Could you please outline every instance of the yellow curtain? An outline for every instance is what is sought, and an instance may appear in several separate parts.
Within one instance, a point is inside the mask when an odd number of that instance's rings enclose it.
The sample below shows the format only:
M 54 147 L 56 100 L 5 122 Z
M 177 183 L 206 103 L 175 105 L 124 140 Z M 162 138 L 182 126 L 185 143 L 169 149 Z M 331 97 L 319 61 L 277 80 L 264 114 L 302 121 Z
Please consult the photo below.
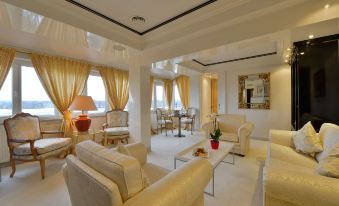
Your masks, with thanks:
M 33 65 L 41 81 L 41 82 L 50 98 L 60 113 L 63 114 L 63 122 L 61 128 L 65 133 L 66 135 L 70 135 L 74 128 L 71 112 L 69 109 L 70 104 L 72 103 L 76 95 L 81 95 L 84 88 L 90 72 L 91 68 L 90 64 L 72 60 L 70 60 L 59 57 L 48 56 L 36 54 L 32 54 L 31 57 Z
M 150 76 L 150 86 L 151 90 L 150 99 L 150 106 L 152 106 L 152 101 L 154 90 L 154 76 Z
M 1 89 L 4 82 L 6 78 L 12 64 L 13 60 L 15 56 L 15 49 L 9 48 L 4 48 L 0 47 L 0 89 Z
M 217 113 L 218 111 L 218 96 L 217 92 L 218 94 L 217 87 L 217 79 L 211 79 L 211 109 L 212 113 Z
M 166 99 L 167 104 L 169 108 L 170 111 L 172 107 L 172 102 L 173 86 L 173 81 L 168 79 L 164 79 L 163 82 L 164 80 L 164 91 Z
M 182 104 L 185 109 L 187 109 L 189 107 L 190 103 L 190 78 L 188 76 L 182 75 L 175 79 L 178 88 L 179 94 L 181 101 Z
M 106 89 L 107 95 L 108 93 L 110 107 L 114 110 L 124 110 L 125 107 L 128 102 L 129 94 L 129 75 L 128 71 L 124 71 L 111 68 L 102 66 L 97 67 L 102 77 Z

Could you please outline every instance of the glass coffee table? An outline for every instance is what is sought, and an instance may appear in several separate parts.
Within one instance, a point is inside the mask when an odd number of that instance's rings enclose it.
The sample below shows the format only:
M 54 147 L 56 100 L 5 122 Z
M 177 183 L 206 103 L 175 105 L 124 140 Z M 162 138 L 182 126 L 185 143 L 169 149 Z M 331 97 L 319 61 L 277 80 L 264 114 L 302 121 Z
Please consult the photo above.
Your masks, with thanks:
M 209 149 L 209 155 L 205 158 L 211 163 L 213 167 L 212 184 L 212 193 L 208 192 L 204 192 L 209 195 L 214 196 L 214 189 L 215 183 L 214 181 L 215 177 L 214 172 L 215 170 L 221 162 L 230 164 L 234 164 L 235 163 L 235 159 L 233 150 L 234 144 L 230 142 L 226 142 L 220 141 L 219 143 L 219 147 L 217 150 L 213 150 L 210 145 L 210 141 L 209 139 L 205 139 L 183 150 L 175 155 L 174 160 L 174 168 L 176 169 L 177 160 L 178 161 L 187 162 L 195 158 L 202 158 L 200 157 L 195 157 L 191 154 L 193 154 L 193 150 L 198 147 L 204 147 L 208 149 Z M 232 162 L 228 162 L 223 160 L 231 153 L 232 153 Z

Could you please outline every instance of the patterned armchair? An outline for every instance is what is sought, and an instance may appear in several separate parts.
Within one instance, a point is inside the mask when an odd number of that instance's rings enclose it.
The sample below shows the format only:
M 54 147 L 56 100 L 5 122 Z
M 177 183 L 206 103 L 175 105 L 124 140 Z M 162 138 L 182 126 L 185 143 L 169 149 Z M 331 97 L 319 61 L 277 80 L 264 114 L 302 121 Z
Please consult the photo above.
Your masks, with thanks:
M 10 161 L 12 168 L 12 172 L 10 176 L 12 178 L 16 170 L 15 163 L 16 165 L 16 161 L 22 161 L 26 162 L 33 161 L 40 161 L 41 174 L 43 180 L 45 176 L 45 159 L 51 156 L 55 156 L 60 154 L 64 152 L 70 152 L 72 143 L 71 138 L 58 137 L 52 138 L 43 138 L 43 134 L 62 134 L 63 137 L 63 132 L 57 131 L 41 131 L 40 122 L 38 116 L 34 116 L 27 113 L 19 113 L 10 118 L 9 118 L 4 121 L 4 125 L 6 132 L 7 137 L 7 141 L 10 153 Z
M 156 109 L 157 127 L 157 132 L 159 135 L 159 128 L 160 126 L 160 131 L 162 134 L 162 129 L 165 128 L 165 131 L 167 137 L 167 129 L 169 124 L 171 126 L 172 134 L 173 132 L 173 121 L 169 113 L 169 111 L 165 111 L 159 108 Z
M 103 124 L 104 138 L 104 145 L 107 145 L 108 140 L 115 142 L 115 140 L 123 141 L 127 141 L 125 142 L 128 143 L 129 134 L 128 123 L 128 111 L 114 110 L 112 111 L 108 111 L 106 114 L 106 123 Z

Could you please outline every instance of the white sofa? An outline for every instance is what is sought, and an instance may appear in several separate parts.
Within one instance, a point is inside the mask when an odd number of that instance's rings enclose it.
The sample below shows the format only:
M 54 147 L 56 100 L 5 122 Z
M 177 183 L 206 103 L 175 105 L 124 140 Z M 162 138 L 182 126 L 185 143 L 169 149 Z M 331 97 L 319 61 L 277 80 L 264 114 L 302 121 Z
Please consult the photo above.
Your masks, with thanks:
M 270 143 L 268 146 L 268 152 L 263 174 L 264 205 L 269 206 L 339 206 L 339 179 L 323 176 L 316 173 L 317 162 L 326 157 L 328 153 L 335 145 L 339 143 L 339 126 L 327 123 L 322 125 L 319 134 L 324 148 L 323 152 L 317 154 L 314 158 L 297 153 L 294 149 L 294 145 L 292 139 L 293 131 L 271 130 L 270 133 Z
M 246 155 L 249 149 L 250 145 L 250 136 L 254 128 L 252 123 L 246 121 L 246 115 L 230 114 L 220 114 L 217 118 L 217 123 L 222 133 L 220 140 L 225 141 L 234 142 L 234 152 L 242 156 Z M 209 135 L 212 130 L 214 126 L 212 121 L 204 124 L 202 128 L 204 131 L 207 139 Z
M 77 157 L 71 155 L 67 157 L 64 169 L 64 175 L 70 196 L 71 201 L 73 206 L 168 206 L 204 206 L 204 189 L 210 180 L 212 175 L 212 165 L 205 159 L 199 158 L 187 163 L 181 167 L 171 172 L 161 167 L 147 162 L 147 149 L 141 143 L 126 145 L 132 156 L 125 155 L 111 149 L 109 149 L 90 141 L 85 141 L 76 146 Z M 145 182 L 144 174 L 146 174 L 149 180 Z

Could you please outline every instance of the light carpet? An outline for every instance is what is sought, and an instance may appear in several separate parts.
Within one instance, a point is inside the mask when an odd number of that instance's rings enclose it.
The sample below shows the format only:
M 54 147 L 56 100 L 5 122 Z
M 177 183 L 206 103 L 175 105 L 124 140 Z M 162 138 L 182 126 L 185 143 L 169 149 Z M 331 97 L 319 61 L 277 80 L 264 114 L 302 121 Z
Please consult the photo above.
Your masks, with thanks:
M 41 181 L 39 163 L 37 162 L 27 163 L 18 165 L 17 170 L 13 179 L 9 178 L 10 168 L 2 168 L 2 182 L 0 182 L 0 204 L 3 206 L 14 206 L 23 204 L 29 206 L 59 206 L 61 205 L 66 206 L 71 205 L 67 189 L 62 174 L 61 168 L 65 161 L 61 159 L 48 159 L 46 162 L 46 179 Z M 260 166 L 265 157 L 267 141 L 251 140 L 251 148 L 249 154 L 245 157 L 235 156 L 235 165 L 222 163 L 215 169 L 215 197 L 205 195 L 205 206 L 246 206 L 257 205 L 252 201 L 261 195 L 257 190 L 257 183 Z M 152 151 L 149 155 L 149 161 L 169 169 L 173 171 L 174 163 L 174 155 L 181 150 L 197 142 L 203 138 L 201 133 L 197 132 L 192 135 L 185 131 L 186 138 L 176 138 L 170 132 L 167 138 L 164 134 L 152 136 Z M 211 191 L 211 183 L 205 190 Z

